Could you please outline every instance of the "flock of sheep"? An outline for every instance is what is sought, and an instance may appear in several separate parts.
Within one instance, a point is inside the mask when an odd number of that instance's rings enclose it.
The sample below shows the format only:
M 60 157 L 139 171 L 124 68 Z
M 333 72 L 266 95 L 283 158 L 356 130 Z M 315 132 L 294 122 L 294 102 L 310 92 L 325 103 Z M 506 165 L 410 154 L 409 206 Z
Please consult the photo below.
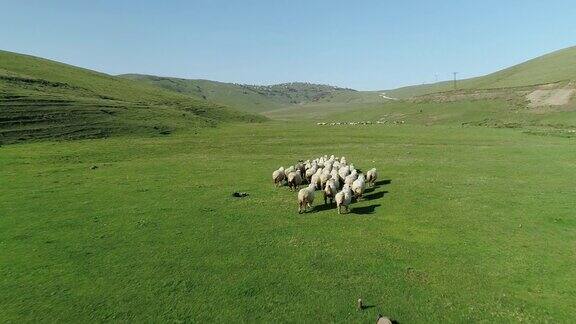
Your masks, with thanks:
M 356 169 L 353 164 L 349 164 L 345 157 L 337 158 L 333 155 L 329 156 L 325 155 L 318 158 L 305 161 L 301 160 L 295 165 L 287 168 L 281 167 L 272 173 L 272 177 L 275 185 L 280 186 L 286 183 L 292 190 L 296 190 L 304 183 L 308 183 L 307 187 L 299 190 L 298 195 L 299 213 L 305 212 L 307 208 L 312 208 L 316 190 L 322 190 L 325 204 L 336 202 L 338 213 L 341 214 L 343 208 L 348 212 L 353 196 L 357 200 L 361 200 L 367 184 L 373 186 L 378 176 L 377 170 L 373 168 L 367 171 L 365 176 L 360 170 Z
M 330 126 L 351 125 L 372 125 L 373 123 L 372 121 L 362 121 L 358 122 L 329 122 L 331 123 L 325 122 L 317 122 L 316 124 L 319 126 L 325 126 L 329 125 Z M 393 121 L 392 123 L 395 125 L 401 124 L 405 124 L 405 123 L 404 119 L 399 121 Z M 385 124 L 389 121 L 385 120 L 379 120 L 375 122 L 377 124 Z

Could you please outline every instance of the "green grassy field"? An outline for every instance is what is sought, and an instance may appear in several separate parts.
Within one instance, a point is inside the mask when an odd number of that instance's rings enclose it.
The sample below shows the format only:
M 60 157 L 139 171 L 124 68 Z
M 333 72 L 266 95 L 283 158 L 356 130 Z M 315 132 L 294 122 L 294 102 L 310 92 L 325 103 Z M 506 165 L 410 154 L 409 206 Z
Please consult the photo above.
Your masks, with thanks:
M 576 151 L 572 150 L 576 133 L 576 101 L 559 106 L 531 107 L 514 87 L 490 98 L 470 97 L 392 101 L 383 99 L 380 93 L 301 83 L 257 87 L 209 81 L 135 76 L 116 77 L 33 57 L 0 51 L 0 292 L 0 322 L 219 322 L 372 322 L 379 312 L 401 322 L 572 322 L 576 293 L 574 277 L 576 236 L 572 194 L 576 175 Z M 377 167 L 382 179 L 348 215 L 338 215 L 334 207 L 324 206 L 317 191 L 314 211 L 299 216 L 295 192 L 272 185 L 272 170 L 323 154 L 344 155 L 360 169 Z M 561 82 L 566 87 L 574 77 L 575 48 L 569 48 L 487 76 L 463 81 L 461 87 L 472 90 Z M 406 97 L 447 90 L 442 84 L 399 89 L 386 95 Z M 315 123 L 353 121 L 380 121 L 386 124 L 319 126 Z M 370 307 L 358 313 L 354 306 L 359 297 Z M 234 191 L 248 192 L 248 198 L 232 198 Z M 272 120 L 245 112 L 261 112 Z
M 244 322 L 372 322 L 378 312 L 402 322 L 572 322 L 576 297 L 575 266 L 576 222 L 573 211 L 573 187 L 576 180 L 576 152 L 571 138 L 530 135 L 519 129 L 496 129 L 483 127 L 390 125 L 319 127 L 310 121 L 231 124 L 158 138 L 127 137 L 0 146 L 0 322 L 169 322 L 239 321 Z M 271 171 L 298 159 L 332 153 L 345 156 L 360 168 L 377 167 L 383 181 L 362 202 L 354 204 L 350 215 L 338 215 L 335 209 L 321 207 L 319 192 L 314 212 L 298 215 L 295 192 L 272 186 Z M 354 307 L 359 296 L 370 307 L 359 313 Z M 247 191 L 251 196 L 240 199 L 230 196 L 233 191 Z

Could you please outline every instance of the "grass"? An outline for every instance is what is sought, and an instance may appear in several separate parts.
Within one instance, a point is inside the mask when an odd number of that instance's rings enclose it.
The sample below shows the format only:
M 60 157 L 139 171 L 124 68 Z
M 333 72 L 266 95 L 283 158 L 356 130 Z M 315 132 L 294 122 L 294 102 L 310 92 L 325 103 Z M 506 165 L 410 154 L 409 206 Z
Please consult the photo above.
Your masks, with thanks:
M 402 322 L 571 322 L 576 301 L 575 265 L 576 223 L 573 212 L 573 185 L 576 180 L 576 156 L 571 138 L 529 135 L 520 130 L 445 126 L 349 126 L 320 128 L 310 121 L 294 123 L 233 124 L 157 138 L 124 137 L 55 143 L 48 142 L 0 146 L 0 291 L 0 322 L 173 321 L 198 322 L 232 321 L 249 322 L 369 322 L 380 312 Z M 271 170 L 321 153 L 345 155 L 360 168 L 377 167 L 389 184 L 381 183 L 364 201 L 354 204 L 351 215 L 338 216 L 334 209 L 319 208 L 303 216 L 297 213 L 296 193 L 272 186 Z M 371 307 L 357 313 L 355 303 L 360 296 Z M 232 191 L 248 191 L 248 198 L 231 198 Z
M 0 144 L 20 143 L 0 146 L 0 308 L 0 322 L 87 322 L 114 321 L 147 322 L 369 322 L 380 312 L 401 322 L 572 322 L 576 293 L 573 271 L 576 221 L 571 197 L 576 176 L 574 142 L 576 124 L 573 101 L 567 106 L 530 109 L 509 91 L 481 100 L 384 101 L 378 92 L 363 92 L 299 83 L 262 87 L 155 77 L 151 85 L 14 53 L 0 52 Z M 271 171 L 302 158 L 329 154 L 346 155 L 358 168 L 378 167 L 382 181 L 345 215 L 338 215 L 333 207 L 323 206 L 318 192 L 314 212 L 298 215 L 295 192 L 272 186 Z M 574 74 L 570 64 L 576 51 L 573 47 L 485 77 L 461 82 L 463 87 L 478 89 L 570 80 Z M 386 125 L 319 127 L 316 121 L 386 121 Z M 245 124 L 234 121 L 261 121 L 265 118 L 228 109 L 223 104 L 284 120 Z M 404 96 L 443 90 L 436 85 L 386 94 Z M 354 307 L 359 297 L 370 307 L 358 313 Z M 30 140 L 94 138 L 85 140 L 25 142 Z M 233 191 L 249 192 L 248 198 L 232 198 Z

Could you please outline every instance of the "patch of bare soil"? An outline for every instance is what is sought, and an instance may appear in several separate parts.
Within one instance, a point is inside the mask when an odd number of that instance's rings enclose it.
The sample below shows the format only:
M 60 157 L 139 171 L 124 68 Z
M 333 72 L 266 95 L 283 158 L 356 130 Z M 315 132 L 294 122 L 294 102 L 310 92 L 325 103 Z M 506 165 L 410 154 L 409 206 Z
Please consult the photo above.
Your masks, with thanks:
M 561 88 L 557 89 L 538 89 L 532 92 L 527 95 L 527 99 L 529 100 L 529 108 L 535 108 L 549 106 L 562 106 L 567 105 L 574 94 L 576 90 L 572 88 Z

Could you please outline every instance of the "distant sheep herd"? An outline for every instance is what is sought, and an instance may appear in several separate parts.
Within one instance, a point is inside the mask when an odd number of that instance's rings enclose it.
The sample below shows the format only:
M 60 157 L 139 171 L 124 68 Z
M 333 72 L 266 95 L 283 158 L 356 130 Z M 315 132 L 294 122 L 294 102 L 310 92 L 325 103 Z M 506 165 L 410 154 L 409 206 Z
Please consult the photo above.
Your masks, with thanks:
M 317 122 L 316 125 L 319 126 L 330 126 L 351 125 L 364 125 L 381 124 L 385 124 L 389 121 L 383 120 L 379 120 L 375 122 L 369 121 L 360 121 L 340 122 Z M 391 123 L 395 125 L 404 124 L 405 124 L 405 120 L 400 120 L 398 121 L 392 121 Z
M 357 200 L 361 200 L 367 185 L 373 186 L 377 179 L 378 175 L 376 168 L 372 168 L 364 174 L 359 170 L 356 169 L 352 163 L 349 164 L 345 157 L 338 158 L 333 155 L 329 156 L 325 155 L 311 160 L 300 160 L 296 165 L 286 168 L 282 167 L 272 172 L 272 178 L 276 186 L 288 185 L 291 190 L 298 190 L 301 185 L 305 183 L 309 186 L 299 190 L 298 195 L 299 214 L 311 208 L 314 201 L 316 190 L 322 190 L 324 200 L 324 204 L 336 202 L 339 215 L 344 211 L 349 212 L 349 207 L 352 202 L 352 197 Z

